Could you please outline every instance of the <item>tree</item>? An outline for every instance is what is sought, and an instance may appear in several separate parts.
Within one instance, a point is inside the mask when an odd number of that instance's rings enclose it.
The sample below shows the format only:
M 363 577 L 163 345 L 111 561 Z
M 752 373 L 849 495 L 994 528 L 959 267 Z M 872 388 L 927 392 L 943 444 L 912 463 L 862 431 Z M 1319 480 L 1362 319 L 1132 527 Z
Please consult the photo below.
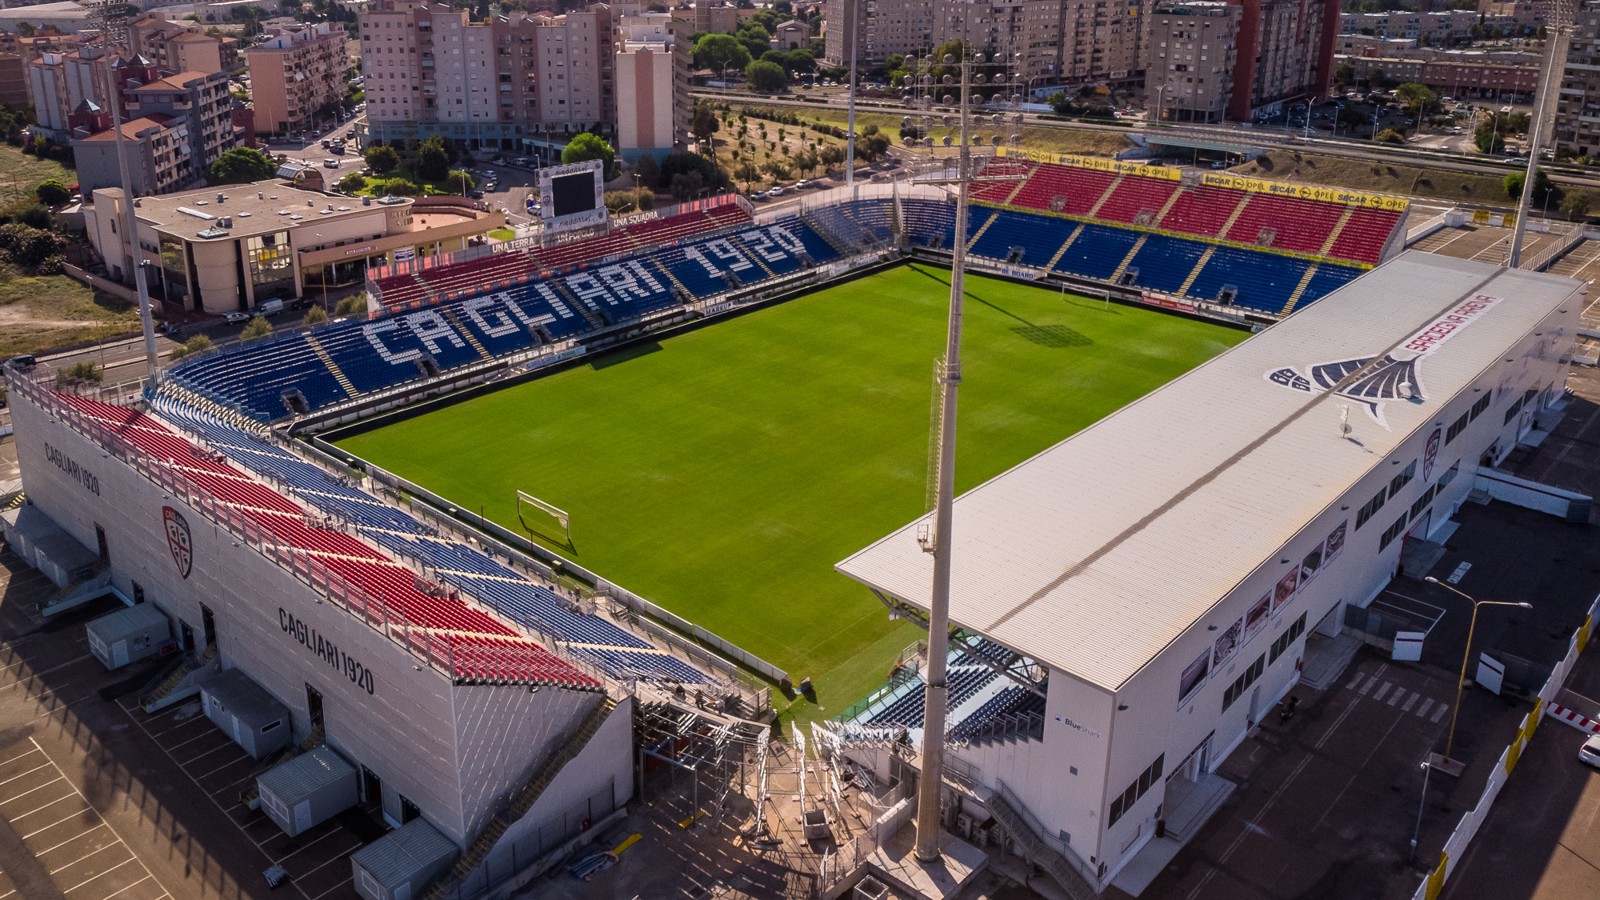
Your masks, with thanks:
M 591 133 L 583 133 L 574 137 L 563 150 L 561 159 L 563 164 L 569 164 L 591 160 L 599 160 L 603 162 L 602 178 L 606 177 L 611 171 L 615 155 L 615 149 L 599 136 Z
M 375 175 L 386 175 L 400 166 L 400 156 L 391 146 L 372 146 L 365 150 L 363 155 L 366 163 Z
M 316 305 L 312 305 L 307 311 L 302 321 L 303 325 L 308 328 L 318 326 L 329 322 L 329 316 L 326 310 L 322 306 Z
M 249 183 L 269 179 L 276 174 L 278 166 L 270 157 L 253 148 L 237 147 L 224 152 L 212 164 L 207 173 L 208 182 L 213 185 Z
M 670 190 L 680 199 L 703 188 L 720 189 L 728 186 L 726 176 L 714 161 L 704 156 L 686 151 L 674 151 L 667 156 L 660 166 L 660 180 L 656 181 L 659 187 Z M 692 189 L 686 188 L 685 177 L 694 182 Z M 680 189 L 688 189 L 688 193 L 679 193 Z
M 714 71 L 719 73 L 725 68 L 741 70 L 751 62 L 751 54 L 735 36 L 720 34 L 705 34 L 696 42 L 694 49 L 694 62 L 697 67 Z
M 695 104 L 692 114 L 690 128 L 702 152 L 711 153 L 714 149 L 712 137 L 721 127 L 714 110 L 708 102 L 700 101 Z
M 101 383 L 103 379 L 103 372 L 100 366 L 92 362 L 87 361 L 78 363 L 57 371 L 57 383 L 62 385 L 74 382 L 82 382 Z
M 48 179 L 38 185 L 35 192 L 40 202 L 49 207 L 59 206 L 69 201 L 71 197 L 71 191 L 57 179 Z
M 1380 143 L 1400 145 L 1405 143 L 1405 137 L 1399 132 L 1393 129 L 1384 129 L 1377 134 L 1375 140 Z
M 1429 106 L 1437 102 L 1438 95 L 1428 87 L 1419 83 L 1408 82 L 1396 87 L 1396 93 L 1406 111 L 1419 118 Z
M 451 193 L 464 195 L 476 186 L 476 182 L 472 175 L 464 170 L 457 169 L 449 171 L 444 187 Z
M 1541 168 L 1536 168 L 1532 196 L 1532 202 L 1536 204 L 1542 204 L 1552 191 L 1554 186 L 1545 170 Z M 1523 191 L 1525 183 L 1525 172 L 1513 172 L 1504 177 L 1503 184 L 1508 198 L 1519 199 Z
M 638 176 L 639 182 L 642 185 L 653 187 L 660 183 L 661 171 L 660 165 L 653 157 L 646 155 L 640 157 L 634 165 L 634 174 Z
M 201 334 L 190 338 L 184 343 L 174 348 L 170 353 L 169 358 L 174 361 L 187 356 L 208 351 L 214 347 L 213 341 L 207 335 Z
M 209 337 L 204 335 L 195 335 L 177 346 L 168 354 L 168 358 L 174 361 L 206 351 L 214 346 Z
M 337 182 L 337 188 L 346 193 L 354 194 L 366 188 L 368 182 L 366 177 L 357 172 L 353 172 L 346 175 Z
M 1474 143 L 1480 152 L 1488 154 L 1498 154 L 1504 151 L 1503 132 L 1499 130 L 1493 121 L 1483 121 L 1476 127 L 1474 134 Z
M 770 49 L 771 35 L 769 31 L 761 25 L 753 21 L 738 30 L 736 37 L 752 58 L 758 58 Z
M 240 334 L 241 341 L 248 342 L 262 339 L 270 336 L 273 332 L 272 325 L 265 318 L 258 316 L 251 319 L 242 330 Z
M 416 175 L 425 182 L 437 182 L 445 180 L 451 174 L 449 169 L 451 158 L 443 138 L 438 135 L 433 135 L 423 141 L 418 151 L 416 167 Z
M 764 60 L 758 60 L 746 66 L 744 72 L 746 78 L 752 89 L 762 92 L 774 92 L 781 91 L 787 82 L 783 68 L 778 64 Z
M 1348 62 L 1342 62 L 1335 67 L 1333 79 L 1336 84 L 1343 85 L 1350 85 L 1354 83 L 1356 79 L 1354 66 Z
M 1570 220 L 1582 220 L 1587 218 L 1591 203 L 1590 196 L 1586 193 L 1579 193 L 1574 191 L 1566 194 L 1560 202 L 1560 212 Z
M 339 317 L 366 315 L 367 306 L 365 298 L 360 295 L 352 295 L 341 299 L 335 307 L 334 315 Z

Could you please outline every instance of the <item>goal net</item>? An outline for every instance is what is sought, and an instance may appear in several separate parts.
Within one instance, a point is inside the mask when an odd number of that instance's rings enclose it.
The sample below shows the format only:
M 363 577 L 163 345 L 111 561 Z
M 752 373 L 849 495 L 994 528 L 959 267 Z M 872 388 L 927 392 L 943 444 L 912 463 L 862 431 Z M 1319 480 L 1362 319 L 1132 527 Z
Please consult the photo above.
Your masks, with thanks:
M 516 492 L 518 516 L 527 530 L 534 533 L 554 535 L 557 529 L 565 543 L 570 545 L 571 539 L 569 514 L 564 510 L 518 489 Z

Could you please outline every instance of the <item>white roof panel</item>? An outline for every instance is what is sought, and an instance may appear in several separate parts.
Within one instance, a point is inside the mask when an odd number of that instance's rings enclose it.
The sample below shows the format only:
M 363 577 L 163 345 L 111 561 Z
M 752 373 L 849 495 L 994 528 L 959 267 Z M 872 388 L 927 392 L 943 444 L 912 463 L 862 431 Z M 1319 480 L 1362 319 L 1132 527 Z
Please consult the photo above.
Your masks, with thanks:
M 1568 279 L 1410 251 L 1105 419 L 958 498 L 955 509 L 951 620 L 1106 689 L 1116 689 L 1356 483 L 1553 310 L 1583 286 Z M 934 560 L 916 542 L 919 519 L 837 564 L 840 571 L 884 593 L 927 608 Z M 1348 407 L 1353 441 L 1340 437 L 1341 407 Z M 1345 378 L 1340 396 L 1322 389 Z M 1372 409 L 1351 395 L 1378 398 Z

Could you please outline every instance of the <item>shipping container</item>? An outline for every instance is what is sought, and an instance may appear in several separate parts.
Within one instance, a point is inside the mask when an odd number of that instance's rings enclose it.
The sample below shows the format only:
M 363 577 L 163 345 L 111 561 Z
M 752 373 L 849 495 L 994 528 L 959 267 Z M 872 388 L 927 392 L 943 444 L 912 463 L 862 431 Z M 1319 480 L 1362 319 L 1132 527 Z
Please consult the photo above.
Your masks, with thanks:
M 200 685 L 203 708 L 206 716 L 249 753 L 253 759 L 260 760 L 289 744 L 291 728 L 288 709 L 237 668 L 208 676 Z
M 95 619 L 86 626 L 90 650 L 103 665 L 112 670 L 160 653 L 169 653 L 176 649 L 171 637 L 170 623 L 165 613 L 151 604 L 140 604 Z
M 357 893 L 367 900 L 408 900 L 419 895 L 436 879 L 446 872 L 459 852 L 457 846 L 420 817 L 361 849 L 351 856 L 354 883 Z
M 294 837 L 358 803 L 357 770 L 330 747 L 323 745 L 271 769 L 256 779 L 262 809 L 287 835 Z

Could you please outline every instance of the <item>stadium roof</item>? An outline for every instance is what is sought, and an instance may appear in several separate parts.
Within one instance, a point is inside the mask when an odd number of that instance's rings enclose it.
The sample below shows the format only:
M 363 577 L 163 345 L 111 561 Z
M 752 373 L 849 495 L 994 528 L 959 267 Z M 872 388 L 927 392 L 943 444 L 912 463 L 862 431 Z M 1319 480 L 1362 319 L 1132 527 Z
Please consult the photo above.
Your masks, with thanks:
M 1439 421 L 1442 404 L 1464 389 L 1547 315 L 1583 288 L 1570 279 L 1410 251 L 1107 418 L 956 499 L 951 621 L 1110 691 L 1116 690 L 1265 562 L 1417 430 Z M 838 570 L 885 594 L 923 608 L 929 605 L 933 559 L 916 541 L 924 517 L 838 563 Z M 1336 396 L 1322 390 L 1370 358 L 1385 358 Z M 1394 397 L 1371 405 L 1347 395 L 1359 391 L 1368 397 Z M 1347 440 L 1339 429 L 1344 406 L 1353 430 Z

